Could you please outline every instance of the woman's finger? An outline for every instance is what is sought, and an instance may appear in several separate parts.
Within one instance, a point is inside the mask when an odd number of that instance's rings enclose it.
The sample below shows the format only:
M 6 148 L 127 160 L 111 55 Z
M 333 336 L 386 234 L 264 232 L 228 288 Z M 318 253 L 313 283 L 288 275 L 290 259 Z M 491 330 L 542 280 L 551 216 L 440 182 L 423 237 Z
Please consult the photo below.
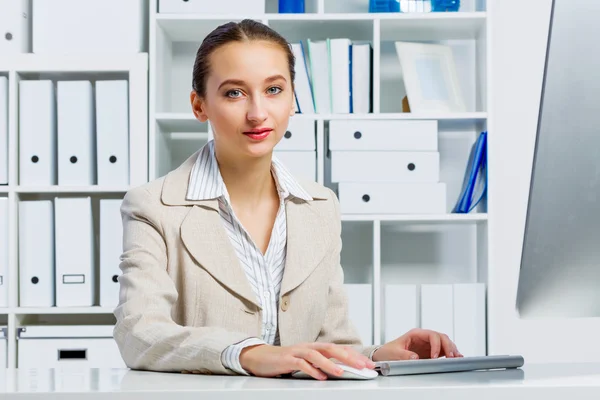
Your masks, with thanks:
M 303 358 L 294 358 L 293 365 L 291 369 L 301 371 L 318 380 L 323 380 L 327 379 L 327 375 L 323 372 L 313 366 Z
M 431 358 L 438 358 L 439 355 L 441 350 L 441 342 L 440 335 L 436 332 L 431 331 L 429 335 L 429 341 L 431 352 Z
M 415 360 L 419 358 L 418 354 L 409 350 L 400 350 L 400 351 L 396 353 L 394 358 L 398 360 Z
M 342 369 L 331 360 L 324 356 L 319 350 L 305 347 L 298 350 L 296 357 L 304 359 L 314 367 L 319 369 L 324 373 L 339 376 L 343 373 Z
M 313 347 L 313 348 L 319 351 L 327 358 L 333 358 L 341 363 L 358 369 L 366 368 L 374 368 L 374 363 L 367 357 L 348 346 L 344 346 L 328 343 L 320 343 Z
M 452 358 L 456 356 L 458 352 L 455 347 L 453 343 L 446 334 L 441 334 L 441 346 L 444 353 L 448 358 Z

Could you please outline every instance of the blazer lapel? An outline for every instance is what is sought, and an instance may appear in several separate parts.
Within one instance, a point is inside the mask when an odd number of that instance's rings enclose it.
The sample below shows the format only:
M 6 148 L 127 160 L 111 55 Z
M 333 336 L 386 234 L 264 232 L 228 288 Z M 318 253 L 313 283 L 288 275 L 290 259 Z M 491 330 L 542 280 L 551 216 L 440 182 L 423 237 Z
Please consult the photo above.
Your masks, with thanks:
M 180 230 L 182 241 L 189 252 L 196 262 L 222 284 L 235 293 L 260 308 L 260 307 L 223 225 L 218 210 L 218 200 L 187 200 L 186 196 L 190 175 L 200 150 L 187 159 L 181 166 L 167 174 L 164 180 L 161 199 L 164 205 L 171 206 L 190 206 L 190 211 L 182 223 Z
M 286 202 L 287 230 L 287 247 L 286 262 L 281 289 L 281 297 L 298 286 L 310 275 L 325 255 L 332 239 L 330 229 L 325 222 L 329 218 L 323 218 L 319 210 L 318 201 L 304 202 L 300 200 L 292 199 Z
M 213 208 L 218 206 L 216 199 L 203 202 L 209 207 L 193 206 L 181 226 L 181 238 L 188 251 L 197 262 L 218 281 L 232 291 L 260 308 L 259 304 L 253 292 L 221 220 L 219 213 Z

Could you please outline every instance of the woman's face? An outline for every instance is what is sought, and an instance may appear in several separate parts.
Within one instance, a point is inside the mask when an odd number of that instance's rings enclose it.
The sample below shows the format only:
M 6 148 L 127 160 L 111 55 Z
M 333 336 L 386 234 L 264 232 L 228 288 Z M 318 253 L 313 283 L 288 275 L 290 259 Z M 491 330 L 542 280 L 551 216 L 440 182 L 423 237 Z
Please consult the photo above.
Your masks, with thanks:
M 269 155 L 275 146 L 281 139 L 287 128 L 289 117 L 294 114 L 294 98 L 287 57 L 284 51 L 275 44 L 264 41 L 251 41 L 247 42 L 232 42 L 217 49 L 210 55 L 210 72 L 206 82 L 206 94 L 204 98 L 197 97 L 193 91 L 191 96 L 194 112 L 197 118 L 202 121 L 210 120 L 214 135 L 216 146 L 230 155 L 257 157 Z

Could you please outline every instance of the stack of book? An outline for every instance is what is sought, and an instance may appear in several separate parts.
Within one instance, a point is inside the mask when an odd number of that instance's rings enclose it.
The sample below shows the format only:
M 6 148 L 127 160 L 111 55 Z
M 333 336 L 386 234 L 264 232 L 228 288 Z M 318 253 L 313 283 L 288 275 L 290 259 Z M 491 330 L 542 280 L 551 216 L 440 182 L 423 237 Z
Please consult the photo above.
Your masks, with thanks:
M 296 106 L 297 112 L 306 114 L 351 113 L 372 113 L 372 45 L 368 43 L 352 43 L 350 39 L 340 38 L 318 41 L 307 40 L 306 49 L 302 42 L 290 44 L 296 59 L 295 66 L 296 75 L 295 82 Z

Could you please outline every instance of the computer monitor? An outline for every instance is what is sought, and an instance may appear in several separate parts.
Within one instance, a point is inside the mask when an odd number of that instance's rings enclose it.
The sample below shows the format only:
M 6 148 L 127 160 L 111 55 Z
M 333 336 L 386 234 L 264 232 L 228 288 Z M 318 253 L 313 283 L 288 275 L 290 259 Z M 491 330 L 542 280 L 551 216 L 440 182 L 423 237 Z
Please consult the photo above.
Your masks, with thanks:
M 599 14 L 600 8 L 597 0 L 553 0 L 535 150 L 528 204 L 517 297 L 517 310 L 522 318 L 573 317 L 600 317 L 600 54 L 596 32 L 600 24 Z

